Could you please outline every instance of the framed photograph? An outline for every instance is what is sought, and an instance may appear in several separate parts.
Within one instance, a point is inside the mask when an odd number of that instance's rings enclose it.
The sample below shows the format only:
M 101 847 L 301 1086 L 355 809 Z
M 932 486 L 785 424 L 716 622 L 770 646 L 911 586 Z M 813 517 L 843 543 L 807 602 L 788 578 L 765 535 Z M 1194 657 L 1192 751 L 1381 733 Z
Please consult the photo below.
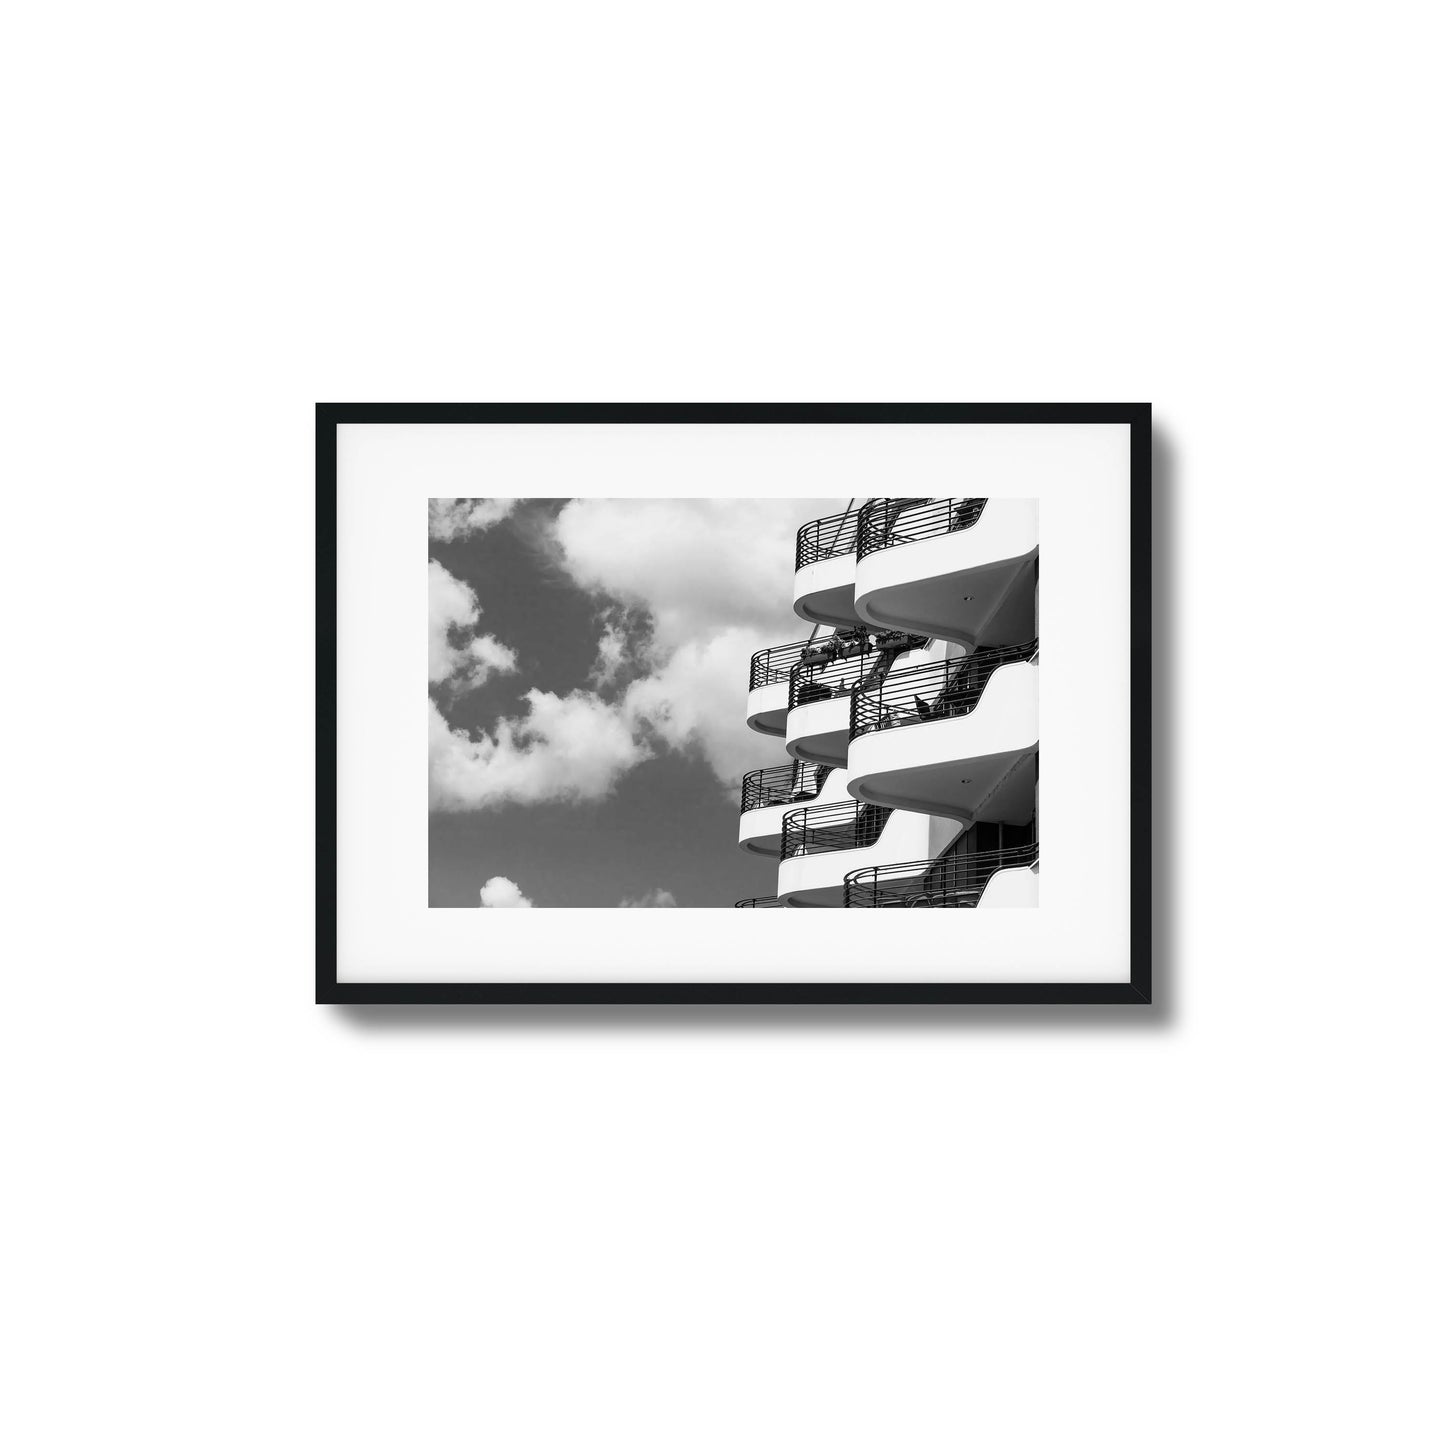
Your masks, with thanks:
M 332 1003 L 1141 1003 L 1150 1000 L 1150 413 L 1148 405 L 323 405 L 317 407 L 317 1001 Z

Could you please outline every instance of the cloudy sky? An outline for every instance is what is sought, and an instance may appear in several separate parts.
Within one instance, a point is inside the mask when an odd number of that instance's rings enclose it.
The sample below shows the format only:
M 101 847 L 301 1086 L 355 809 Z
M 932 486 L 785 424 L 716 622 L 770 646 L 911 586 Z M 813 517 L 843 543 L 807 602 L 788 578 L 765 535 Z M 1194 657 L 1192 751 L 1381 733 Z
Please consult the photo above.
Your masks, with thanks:
M 739 898 L 773 892 L 776 866 L 737 848 L 737 785 L 743 771 L 787 760 L 780 741 L 750 732 L 744 720 L 749 658 L 759 648 L 804 638 L 810 629 L 791 610 L 794 535 L 803 522 L 842 508 L 847 499 L 584 499 L 434 500 L 429 505 L 430 904 L 466 907 L 638 906 L 729 907 Z

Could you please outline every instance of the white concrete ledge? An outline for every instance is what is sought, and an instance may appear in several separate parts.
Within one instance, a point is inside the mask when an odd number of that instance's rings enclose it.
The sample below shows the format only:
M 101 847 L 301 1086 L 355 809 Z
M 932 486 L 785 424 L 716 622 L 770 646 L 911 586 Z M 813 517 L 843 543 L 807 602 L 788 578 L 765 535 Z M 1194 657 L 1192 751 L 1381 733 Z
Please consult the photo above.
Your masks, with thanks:
M 787 714 L 785 747 L 790 755 L 807 761 L 842 767 L 847 765 L 848 736 L 851 714 L 851 695 L 842 695 L 792 708 Z
M 789 683 L 785 680 L 754 688 L 748 693 L 746 722 L 750 729 L 767 735 L 780 736 L 785 735 L 788 704 Z
M 796 571 L 794 581 L 794 611 L 805 620 L 814 623 L 843 627 L 857 625 L 859 618 L 853 607 L 854 581 L 856 558 L 850 553 L 812 563 Z
M 1013 868 L 1001 870 L 992 875 L 984 889 L 977 906 L 981 908 L 990 907 L 1004 907 L 1037 908 L 1039 896 L 1039 874 L 1036 866 L 1029 868 Z

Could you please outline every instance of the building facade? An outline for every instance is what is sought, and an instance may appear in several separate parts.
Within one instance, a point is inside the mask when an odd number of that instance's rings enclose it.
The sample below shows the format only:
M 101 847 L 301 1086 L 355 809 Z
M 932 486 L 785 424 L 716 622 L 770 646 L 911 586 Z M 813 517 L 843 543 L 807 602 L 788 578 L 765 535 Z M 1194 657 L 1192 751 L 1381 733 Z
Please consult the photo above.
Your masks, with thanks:
M 774 892 L 738 903 L 737 907 L 1036 907 L 1039 883 L 1039 553 L 1037 500 L 1028 498 L 870 498 L 800 528 L 795 547 L 794 611 L 814 628 L 809 638 L 764 649 L 751 659 L 746 725 L 782 741 L 778 764 L 748 774 L 742 785 L 739 846 L 777 863 Z

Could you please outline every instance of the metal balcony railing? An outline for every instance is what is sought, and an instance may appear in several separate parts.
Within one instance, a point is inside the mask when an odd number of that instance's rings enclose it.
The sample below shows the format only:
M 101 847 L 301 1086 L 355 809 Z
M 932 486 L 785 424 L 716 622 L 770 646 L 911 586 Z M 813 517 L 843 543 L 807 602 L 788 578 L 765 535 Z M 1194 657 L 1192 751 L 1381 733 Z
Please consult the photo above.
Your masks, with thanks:
M 799 569 L 813 563 L 835 557 L 854 554 L 857 541 L 858 511 L 851 508 L 844 512 L 827 516 L 807 524 L 797 532 L 795 568 Z
M 788 706 L 790 710 L 795 707 L 846 695 L 859 686 L 865 676 L 869 675 L 876 660 L 869 653 L 860 653 L 853 656 L 814 665 L 800 664 L 793 669 L 789 681 Z
M 745 775 L 742 782 L 740 812 L 745 813 L 754 809 L 788 803 L 804 803 L 816 798 L 831 768 L 798 760 L 794 762 L 754 771 Z
M 861 868 L 847 874 L 844 883 L 844 907 L 976 907 L 989 880 L 1002 869 L 1032 867 L 1039 859 L 1039 845 L 1035 842 L 1024 845 L 969 854 L 952 853 L 937 859 Z
M 981 647 L 967 657 L 949 659 L 895 671 L 854 691 L 850 716 L 850 740 L 874 731 L 965 715 L 978 706 L 990 677 L 1002 665 L 1033 660 L 1038 654 L 1038 639 L 1028 643 L 1009 647 Z
M 944 535 L 972 527 L 983 513 L 987 498 L 875 498 L 869 500 L 860 510 L 857 527 L 857 555 L 859 559 L 884 548 Z
M 774 683 L 787 682 L 792 668 L 813 644 L 810 639 L 794 643 L 785 644 L 762 650 L 754 654 L 751 660 L 749 686 L 749 691 Z
M 765 896 L 741 900 L 732 905 L 736 908 L 774 908 L 784 906 L 781 900 L 775 896 Z
M 926 646 L 929 640 L 925 635 L 893 631 L 870 634 L 865 628 L 852 628 L 817 640 L 803 655 L 790 674 L 789 708 L 809 703 L 847 695 L 867 682 L 880 680 L 887 674 L 897 656 L 906 651 Z
M 806 854 L 839 851 L 867 847 L 877 842 L 891 809 L 850 800 L 846 802 L 807 807 L 784 815 L 780 854 L 780 860 Z

